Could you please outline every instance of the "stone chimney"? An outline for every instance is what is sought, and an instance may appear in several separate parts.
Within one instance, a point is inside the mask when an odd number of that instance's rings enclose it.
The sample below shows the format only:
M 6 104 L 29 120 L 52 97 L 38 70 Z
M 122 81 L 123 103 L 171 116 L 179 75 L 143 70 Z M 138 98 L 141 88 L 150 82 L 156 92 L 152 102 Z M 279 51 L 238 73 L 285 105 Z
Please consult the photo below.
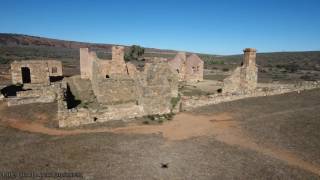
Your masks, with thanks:
M 256 64 L 256 49 L 252 48 L 248 48 L 244 49 L 244 57 L 243 66 L 241 67 L 240 76 L 240 85 L 241 89 L 246 90 L 254 90 L 257 86 L 258 74 L 258 70 Z
M 244 52 L 244 57 L 243 66 L 246 67 L 251 67 L 256 66 L 256 49 L 254 48 L 247 48 L 243 50 Z

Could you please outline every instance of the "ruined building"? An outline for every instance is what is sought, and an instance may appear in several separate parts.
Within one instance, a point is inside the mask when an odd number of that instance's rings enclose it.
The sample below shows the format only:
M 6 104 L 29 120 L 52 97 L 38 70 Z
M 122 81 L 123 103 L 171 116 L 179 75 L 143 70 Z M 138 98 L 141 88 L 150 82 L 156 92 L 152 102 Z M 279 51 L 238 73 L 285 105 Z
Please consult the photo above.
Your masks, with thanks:
M 192 55 L 187 56 L 185 52 L 179 52 L 174 58 L 169 60 L 168 62 L 173 71 L 175 71 L 178 73 L 179 81 L 193 82 L 202 81 L 203 79 L 203 68 L 204 64 L 202 60 L 195 54 L 190 54 Z
M 12 80 L 13 84 L 18 84 L 16 83 L 25 84 L 29 83 L 34 84 L 45 84 L 49 85 L 50 83 L 50 78 L 53 79 L 56 77 L 61 77 L 62 75 L 62 65 L 60 61 L 52 60 L 28 60 L 24 61 L 15 61 L 11 64 L 11 68 Z
M 16 61 L 11 64 L 12 82 L 14 84 L 1 89 L 2 96 L 0 99 L 7 101 L 8 106 L 33 103 L 47 103 L 57 101 L 58 111 L 58 123 L 59 127 L 70 127 L 105 121 L 126 119 L 145 116 L 163 114 L 185 110 L 189 110 L 195 107 L 251 97 L 278 94 L 299 90 L 315 88 L 320 88 L 320 82 L 316 83 L 303 85 L 298 88 L 294 85 L 290 86 L 268 84 L 270 85 L 257 88 L 256 50 L 252 48 L 246 48 L 244 51 L 244 59 L 241 66 L 236 68 L 228 78 L 224 79 L 222 86 L 219 81 L 217 92 L 207 95 L 188 96 L 183 94 L 183 90 L 179 95 L 178 88 L 179 80 L 189 82 L 201 81 L 203 78 L 203 62 L 197 55 L 191 55 L 187 57 L 185 53 L 178 53 L 174 59 L 168 61 L 162 58 L 154 58 L 144 64 L 143 68 L 138 68 L 133 63 L 124 61 L 124 47 L 118 46 L 112 47 L 112 58 L 108 60 L 97 57 L 96 53 L 91 51 L 87 48 L 80 48 L 80 75 L 63 78 L 62 66 L 61 62 L 52 60 L 48 61 Z
M 237 67 L 234 71 L 229 77 L 224 80 L 223 87 L 223 92 L 228 93 L 232 93 L 237 92 L 241 93 L 242 92 L 248 92 L 254 90 L 257 86 L 258 70 L 256 66 L 256 49 L 252 48 L 248 48 L 244 49 L 244 59 L 241 67 Z
M 40 103 L 55 102 L 60 86 L 61 85 L 54 82 L 61 80 L 63 75 L 62 69 L 62 65 L 60 61 L 52 60 L 26 60 L 24 61 L 14 61 L 11 65 L 12 85 L 3 89 L 2 88 L 2 93 L 7 97 L 11 96 L 7 100 L 9 106 L 14 105 L 26 104 L 33 103 Z
M 164 62 L 154 61 L 151 63 L 146 63 L 142 71 L 139 71 L 132 63 L 124 61 L 124 47 L 118 46 L 112 47 L 112 59 L 109 60 L 99 59 L 95 53 L 86 48 L 80 48 L 80 69 L 81 75 L 68 78 L 65 79 L 66 85 L 65 93 L 66 97 L 61 97 L 59 105 L 59 127 L 73 126 L 97 122 L 102 122 L 110 120 L 116 120 L 126 118 L 139 117 L 147 115 L 170 113 L 174 107 L 171 103 L 171 99 L 178 97 L 178 80 L 177 73 L 172 71 L 168 63 Z M 72 106 L 72 102 L 69 97 L 74 97 L 74 100 L 78 101 L 78 106 Z

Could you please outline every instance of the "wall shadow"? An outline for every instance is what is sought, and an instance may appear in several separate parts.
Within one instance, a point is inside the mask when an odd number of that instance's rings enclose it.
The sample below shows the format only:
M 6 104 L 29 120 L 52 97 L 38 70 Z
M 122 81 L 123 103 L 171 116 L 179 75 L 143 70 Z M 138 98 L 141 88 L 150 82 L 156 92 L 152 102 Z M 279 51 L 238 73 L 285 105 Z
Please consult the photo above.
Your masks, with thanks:
M 2 90 L 1 88 L 1 95 L 2 93 L 4 97 L 15 96 L 17 95 L 17 92 L 22 91 L 26 91 L 23 89 L 23 85 L 10 85 L 6 87 L 5 86 Z
M 81 105 L 81 101 L 80 100 L 76 100 L 74 95 L 72 93 L 70 89 L 69 85 L 67 85 L 67 90 L 65 96 L 66 96 L 65 99 L 67 103 L 67 108 L 70 109 L 77 107 L 80 103 Z
M 62 76 L 50 76 L 49 78 L 51 83 L 52 82 L 62 81 L 64 77 Z

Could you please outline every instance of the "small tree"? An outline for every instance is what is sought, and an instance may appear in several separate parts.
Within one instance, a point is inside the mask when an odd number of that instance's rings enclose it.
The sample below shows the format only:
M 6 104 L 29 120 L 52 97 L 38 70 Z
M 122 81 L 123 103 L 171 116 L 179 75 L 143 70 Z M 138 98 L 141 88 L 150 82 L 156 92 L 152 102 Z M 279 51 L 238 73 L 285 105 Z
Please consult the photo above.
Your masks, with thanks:
M 144 54 L 145 50 L 143 47 L 136 45 L 132 45 L 126 53 L 125 56 L 125 60 L 128 61 L 135 60 L 139 60 L 143 54 Z

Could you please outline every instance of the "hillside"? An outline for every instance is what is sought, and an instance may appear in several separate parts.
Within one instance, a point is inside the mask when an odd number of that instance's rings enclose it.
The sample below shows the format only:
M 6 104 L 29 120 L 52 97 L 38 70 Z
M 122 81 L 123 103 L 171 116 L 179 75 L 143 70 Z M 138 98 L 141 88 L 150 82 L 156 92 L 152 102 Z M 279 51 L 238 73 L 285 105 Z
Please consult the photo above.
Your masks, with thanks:
M 78 61 L 79 57 L 79 48 L 84 47 L 88 47 L 93 50 L 96 51 L 99 57 L 109 57 L 111 48 L 115 44 L 104 44 L 90 43 L 71 41 L 53 39 L 26 35 L 0 33 L 0 63 L 5 64 L 13 60 L 28 59 L 57 59 L 61 60 L 65 63 L 69 63 L 73 61 Z M 257 53 L 257 63 L 262 66 L 267 66 L 271 64 L 275 65 L 289 64 L 300 64 L 302 63 L 311 67 L 316 63 L 317 64 L 320 60 L 320 51 L 312 51 L 308 52 L 285 52 L 263 53 Z M 242 55 L 219 56 L 207 54 L 198 54 L 206 62 L 206 66 L 214 65 L 215 66 L 223 64 L 240 64 L 242 60 Z M 165 50 L 153 48 L 146 48 L 146 56 L 157 56 L 171 58 L 178 52 L 173 50 Z
M 92 50 L 97 52 L 99 57 L 105 58 L 110 56 L 111 48 L 114 44 L 103 44 L 80 42 L 71 41 L 52 39 L 48 38 L 25 35 L 17 34 L 12 34 L 0 33 L 0 63 L 5 64 L 10 62 L 14 60 L 29 59 L 57 59 L 61 60 L 66 63 L 69 63 L 73 61 L 77 61 L 79 58 L 79 48 L 83 47 L 87 47 Z M 157 56 L 172 57 L 177 52 L 172 50 L 165 50 L 153 48 L 146 48 L 146 56 Z

